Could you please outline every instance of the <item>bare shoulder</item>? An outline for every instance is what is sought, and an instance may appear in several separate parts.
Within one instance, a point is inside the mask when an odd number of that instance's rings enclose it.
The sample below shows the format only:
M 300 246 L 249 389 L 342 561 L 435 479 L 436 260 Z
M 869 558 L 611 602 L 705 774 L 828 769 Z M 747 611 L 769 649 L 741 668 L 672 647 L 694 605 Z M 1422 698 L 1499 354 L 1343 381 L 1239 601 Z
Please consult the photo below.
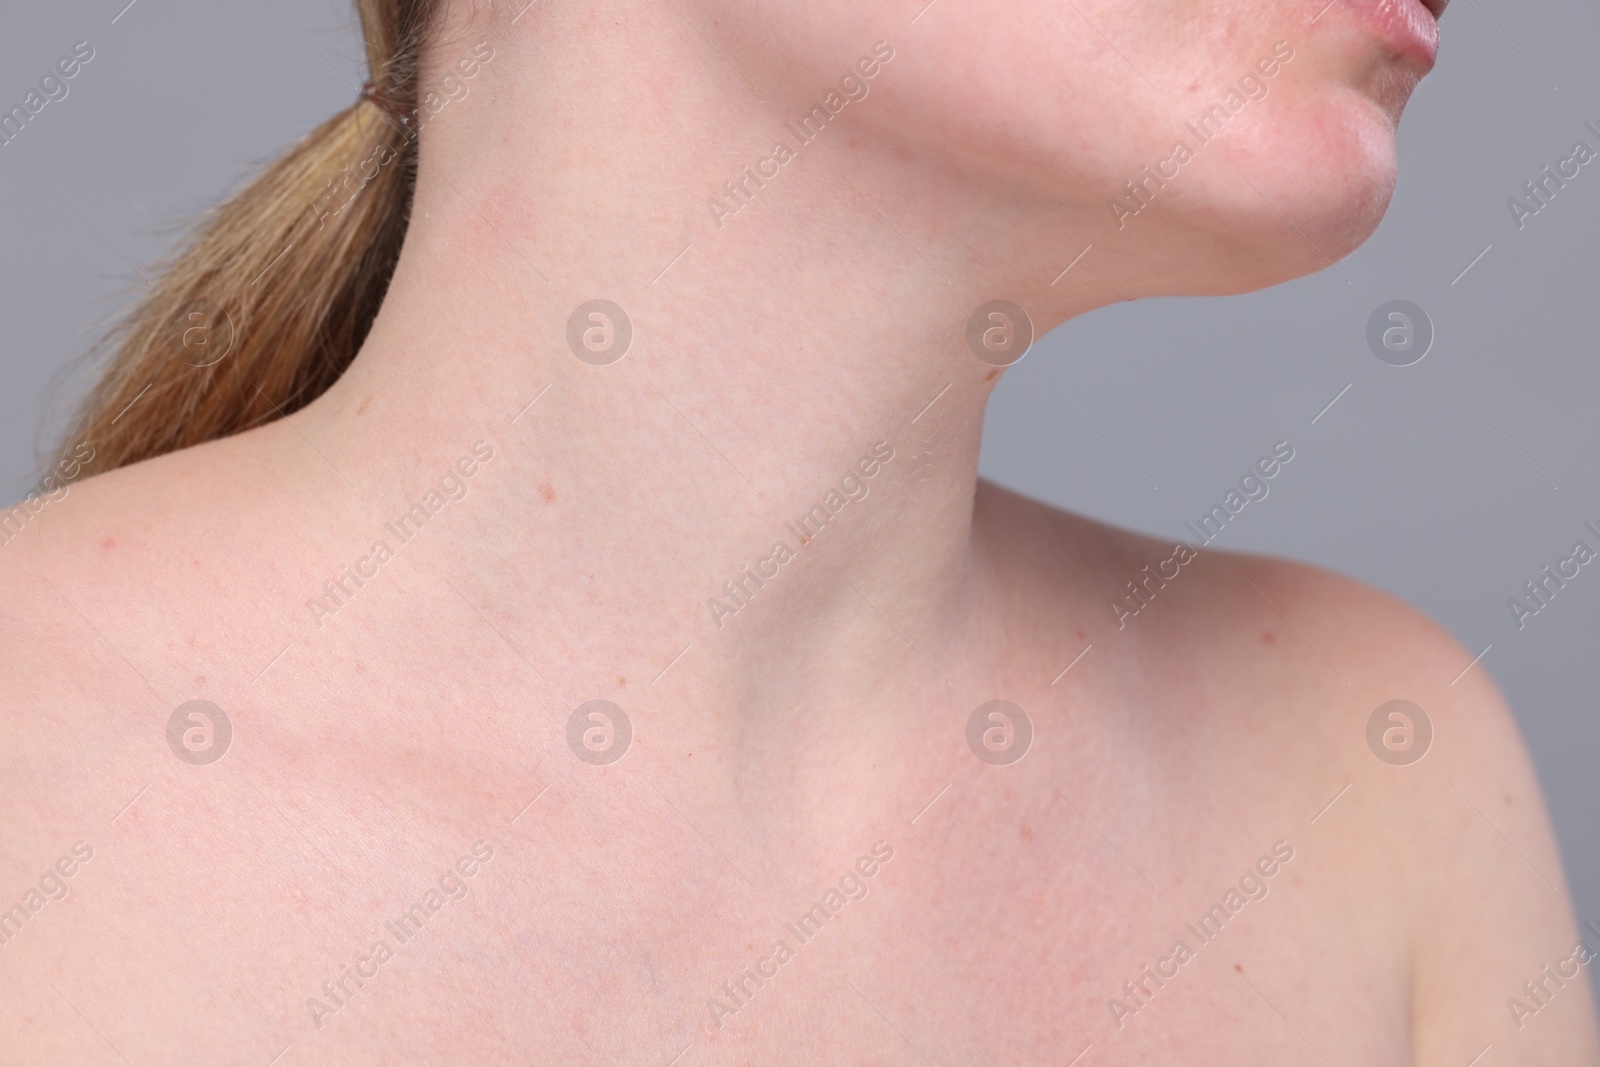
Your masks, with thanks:
M 1235 573 L 1324 668 L 1319 693 L 1333 686 L 1326 673 L 1336 670 L 1347 694 L 1309 702 L 1308 736 L 1319 738 L 1325 754 L 1356 748 L 1344 814 L 1327 819 L 1326 835 L 1349 866 L 1398 895 L 1411 943 L 1414 1062 L 1425 1067 L 1469 1062 L 1491 1047 L 1520 1064 L 1597 1064 L 1600 1060 L 1587 965 L 1600 950 L 1600 931 L 1578 929 L 1541 790 L 1517 725 L 1485 662 L 1422 613 L 1369 586 L 1318 568 L 1249 556 L 1230 556 L 1216 561 L 1218 571 Z M 1328 762 L 1307 750 L 1299 763 L 1309 775 Z M 1320 667 L 1302 652 L 1308 672 Z
M 143 604 L 161 587 L 152 557 L 166 558 L 171 537 L 158 515 L 183 506 L 173 499 L 183 488 L 174 463 L 158 461 L 64 485 L 59 492 L 32 497 L 4 513 L 6 537 L 0 545 L 0 687 L 9 708 L 0 725 L 6 736 L 3 781 L 50 772 L 56 751 L 86 754 L 93 710 L 121 700 L 124 704 L 142 700 L 139 669 L 124 658 L 139 642 L 135 636 Z M 58 725 L 85 734 L 64 745 Z
M 85 617 L 84 604 L 104 605 L 109 594 L 134 591 L 155 574 L 154 564 L 165 564 L 182 528 L 203 531 L 206 509 L 196 508 L 195 459 L 196 449 L 59 486 L 55 492 L 32 496 L 0 515 L 6 534 L 0 548 L 0 626 L 5 629 L 9 654 L 0 664 L 0 676 L 10 681 L 73 669 L 79 659 L 95 652 L 78 631 L 86 623 L 93 627 L 93 616 Z
M 8 711 L 0 720 L 0 794 L 45 798 L 37 819 L 8 819 L 5 833 L 69 822 L 84 791 L 70 793 L 63 782 L 86 782 L 95 807 L 119 794 L 128 764 L 118 760 L 125 747 L 147 752 L 180 694 L 218 684 L 240 648 L 260 643 L 241 631 L 252 614 L 250 575 L 271 565 L 258 551 L 252 568 L 249 529 L 258 523 L 228 486 L 238 480 L 225 473 L 240 445 L 224 440 L 75 482 L 12 525 L 0 550 L 0 686 Z M 22 784 L 53 782 L 48 792 Z M 195 663 L 206 663 L 205 680 L 198 678 Z
M 1291 811 L 1304 843 L 1301 876 L 1320 889 L 1321 907 L 1358 909 L 1368 933 L 1395 940 L 1408 954 L 1414 1062 L 1423 1067 L 1469 1063 L 1490 1044 L 1511 1063 L 1600 1064 L 1587 965 L 1600 949 L 1600 929 L 1578 930 L 1539 785 L 1515 720 L 1483 661 L 1423 613 L 1370 586 L 1314 566 L 1135 535 L 1052 509 L 991 486 L 983 487 L 994 534 L 1047 574 L 1033 595 L 1059 598 L 1090 623 L 1087 637 L 1122 673 L 1128 695 L 1171 704 L 1170 724 L 1191 758 L 1211 761 L 1221 775 L 1252 783 L 1255 804 Z
M 229 554 L 268 543 L 262 538 L 245 545 L 248 529 L 267 525 L 263 517 L 287 479 L 281 465 L 261 443 L 275 428 L 270 426 L 168 454 L 65 485 L 0 514 L 5 536 L 0 541 L 0 592 L 16 617 L 30 617 L 30 609 L 52 615 L 72 601 L 73 588 L 92 599 L 125 594 L 124 604 L 198 599 L 194 582 L 240 569 Z M 180 559 L 189 573 L 174 570 Z
M 30 969 L 44 960 L 62 932 L 81 921 L 85 902 L 103 892 L 115 817 L 150 779 L 140 777 L 153 762 L 144 756 L 147 727 L 158 712 L 140 674 L 120 657 L 134 651 L 125 612 L 116 595 L 128 587 L 120 553 L 104 546 L 137 542 L 117 502 L 130 478 L 120 472 L 85 480 L 26 500 L 0 514 L 5 535 L 0 545 L 0 718 L 0 806 L 8 815 L 0 824 L 0 941 L 16 966 Z M 62 1056 L 59 1034 L 41 1027 L 18 1033 L 9 1026 L 3 1040 L 21 1055 Z M 50 992 L 36 981 L 10 990 L 40 1016 L 48 1016 L 54 1006 L 34 998 L 35 987 Z
M 1349 889 L 1355 900 L 1374 890 L 1396 903 L 1397 934 L 1410 940 L 1413 1060 L 1421 1067 L 1468 1063 L 1491 1047 L 1520 1064 L 1600 1064 L 1587 964 L 1600 950 L 1600 931 L 1578 930 L 1539 784 L 1514 718 L 1484 662 L 1425 615 L 1383 592 L 1320 568 L 1248 555 L 1206 554 L 1218 594 L 1210 604 L 1196 605 L 1193 626 L 1218 628 L 1281 627 L 1284 652 L 1299 664 L 1273 688 L 1304 737 L 1289 763 L 1307 781 L 1325 781 L 1329 805 L 1308 829 L 1328 868 L 1351 872 L 1362 881 Z M 1244 586 L 1236 601 L 1226 598 L 1228 586 Z M 1347 772 L 1343 783 L 1327 779 L 1333 769 Z

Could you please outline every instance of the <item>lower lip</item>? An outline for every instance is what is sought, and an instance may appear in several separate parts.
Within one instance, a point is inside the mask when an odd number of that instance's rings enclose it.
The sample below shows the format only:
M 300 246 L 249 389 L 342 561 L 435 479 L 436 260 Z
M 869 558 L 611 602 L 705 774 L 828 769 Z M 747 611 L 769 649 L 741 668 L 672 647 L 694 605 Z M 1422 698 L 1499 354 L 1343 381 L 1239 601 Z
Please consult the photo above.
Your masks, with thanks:
M 1436 61 L 1439 47 L 1439 29 L 1437 20 L 1420 0 L 1334 0 L 1334 5 L 1363 20 L 1393 48 L 1419 64 L 1424 72 L 1431 70 Z

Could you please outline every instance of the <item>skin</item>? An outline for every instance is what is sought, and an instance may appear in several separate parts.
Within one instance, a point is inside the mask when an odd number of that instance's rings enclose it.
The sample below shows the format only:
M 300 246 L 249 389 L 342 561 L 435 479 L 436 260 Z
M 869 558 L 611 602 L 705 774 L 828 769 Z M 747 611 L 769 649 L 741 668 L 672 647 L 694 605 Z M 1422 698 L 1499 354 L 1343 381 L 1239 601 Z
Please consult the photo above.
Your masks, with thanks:
M 1149 294 L 1241 292 L 1319 269 L 1357 245 L 1379 220 L 1394 179 L 1393 123 L 1418 74 L 1337 4 L 1312 26 L 1309 4 L 1093 0 L 911 5 L 602 1 L 507 12 L 451 10 L 424 80 L 485 39 L 495 56 L 426 131 L 411 231 L 390 292 L 363 352 L 332 391 L 285 421 L 76 484 L 0 552 L 0 672 L 10 712 L 0 726 L 0 902 L 16 899 L 81 838 L 95 853 L 0 951 L 0 1042 L 13 1062 L 542 1063 L 1069 1063 L 1119 1063 L 1439 1065 L 1599 1063 L 1584 968 L 1517 1025 L 1505 1003 L 1579 941 L 1537 784 L 1512 720 L 1482 665 L 1434 624 L 1381 594 L 1309 567 L 1206 549 L 1121 628 L 1106 604 L 1173 547 L 1046 508 L 976 479 L 982 412 L 997 375 L 963 340 L 970 309 L 999 294 L 1029 309 L 1038 332 L 1099 305 Z M 1105 201 L 1281 39 L 1296 57 L 1152 204 L 1119 231 Z M 705 204 L 881 39 L 896 50 L 859 101 L 720 228 Z M 706 605 L 881 441 L 894 452 L 827 529 L 727 618 Z M 631 351 L 608 368 L 580 363 L 563 341 L 571 309 L 599 295 L 625 306 L 636 328 Z M 1025 707 L 1037 733 L 1025 759 L 1004 768 L 980 762 L 964 741 L 972 709 L 999 697 Z M 1368 715 L 1396 697 L 1426 708 L 1436 735 L 1422 762 L 1390 767 L 1367 750 Z M 591 767 L 566 747 L 568 713 L 592 698 L 623 706 L 635 736 L 621 762 Z M 172 710 L 193 698 L 215 701 L 233 723 L 227 755 L 206 767 L 180 763 L 166 744 Z M 1293 854 L 1208 945 L 1185 930 L 1279 842 Z M 481 839 L 493 854 L 405 945 L 385 930 Z M 481 440 L 493 453 L 405 544 L 384 529 Z M 893 853 L 804 945 L 785 930 L 879 843 Z M 382 537 L 394 553 L 332 614 L 307 604 Z M 1182 938 L 1196 953 L 1159 990 L 1123 992 Z M 778 966 L 740 1002 L 722 984 Z M 795 957 L 763 964 L 780 938 Z

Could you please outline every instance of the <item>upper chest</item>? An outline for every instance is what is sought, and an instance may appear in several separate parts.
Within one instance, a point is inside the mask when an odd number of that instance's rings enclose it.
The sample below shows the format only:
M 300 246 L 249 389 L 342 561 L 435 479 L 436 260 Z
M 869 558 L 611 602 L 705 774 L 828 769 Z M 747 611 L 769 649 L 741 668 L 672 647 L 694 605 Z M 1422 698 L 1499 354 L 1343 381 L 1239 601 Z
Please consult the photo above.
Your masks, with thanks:
M 683 708 L 641 690 L 572 723 L 583 701 L 553 690 L 486 626 L 478 646 L 454 635 L 423 655 L 334 642 L 314 663 L 211 694 L 230 716 L 228 752 L 212 763 L 183 760 L 160 711 L 103 698 L 109 725 L 69 727 L 69 739 L 111 735 L 117 742 L 54 752 L 51 794 L 30 797 L 28 854 L 44 863 L 82 837 L 96 856 L 4 946 L 6 986 L 23 1016 L 70 1034 L 78 1011 L 135 1062 L 179 1062 L 189 1049 L 220 1057 L 292 1049 L 301 1062 L 668 1062 L 1007 1063 L 1101 1063 L 1406 1062 L 1409 1016 L 1402 942 L 1376 891 L 1322 853 L 1303 786 L 1255 757 L 1275 742 L 1216 727 L 1205 747 L 1130 748 L 1118 732 L 1085 732 L 1082 720 L 1137 720 L 1148 708 L 1084 710 L 1097 691 L 1010 689 L 1032 712 L 1030 751 L 1016 763 L 985 761 L 971 746 L 961 698 L 930 700 L 916 731 L 878 731 L 868 708 L 826 748 L 771 746 L 749 767 L 684 728 Z M 625 738 L 632 747 L 616 762 L 583 754 Z
M 485 756 L 477 779 L 401 754 L 380 772 L 354 772 L 342 761 L 280 760 L 246 747 L 211 765 L 170 767 L 102 827 L 77 815 L 95 856 L 5 944 L 5 984 L 23 1010 L 54 1019 L 46 978 L 135 1062 L 176 1062 L 174 1048 L 230 1054 L 291 1048 L 300 1062 L 390 1063 L 650 1060 L 717 1063 L 1069 1063 L 1183 1063 L 1408 1062 L 1405 966 L 1384 916 L 1362 915 L 1361 890 L 1322 858 L 1313 826 L 1283 827 L 1224 806 L 1183 807 L 1151 796 L 1137 808 L 1066 777 L 1051 758 L 998 781 L 988 765 L 951 764 L 912 797 L 906 775 L 885 775 L 896 788 L 845 796 L 810 822 L 731 811 L 649 758 L 558 773 L 553 765 Z

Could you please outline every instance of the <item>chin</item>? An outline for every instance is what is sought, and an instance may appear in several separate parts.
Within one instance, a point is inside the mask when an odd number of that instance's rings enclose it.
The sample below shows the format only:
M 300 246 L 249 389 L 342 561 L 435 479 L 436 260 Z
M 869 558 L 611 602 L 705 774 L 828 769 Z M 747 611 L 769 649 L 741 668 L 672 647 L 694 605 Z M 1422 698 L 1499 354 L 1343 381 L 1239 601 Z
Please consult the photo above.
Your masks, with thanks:
M 1368 98 L 1324 106 L 1288 125 L 1275 124 L 1232 146 L 1209 179 L 1212 209 L 1203 225 L 1224 268 L 1209 277 L 1210 292 L 1252 291 L 1320 271 L 1350 255 L 1374 233 L 1389 205 L 1395 188 L 1397 166 L 1393 123 L 1385 109 Z

